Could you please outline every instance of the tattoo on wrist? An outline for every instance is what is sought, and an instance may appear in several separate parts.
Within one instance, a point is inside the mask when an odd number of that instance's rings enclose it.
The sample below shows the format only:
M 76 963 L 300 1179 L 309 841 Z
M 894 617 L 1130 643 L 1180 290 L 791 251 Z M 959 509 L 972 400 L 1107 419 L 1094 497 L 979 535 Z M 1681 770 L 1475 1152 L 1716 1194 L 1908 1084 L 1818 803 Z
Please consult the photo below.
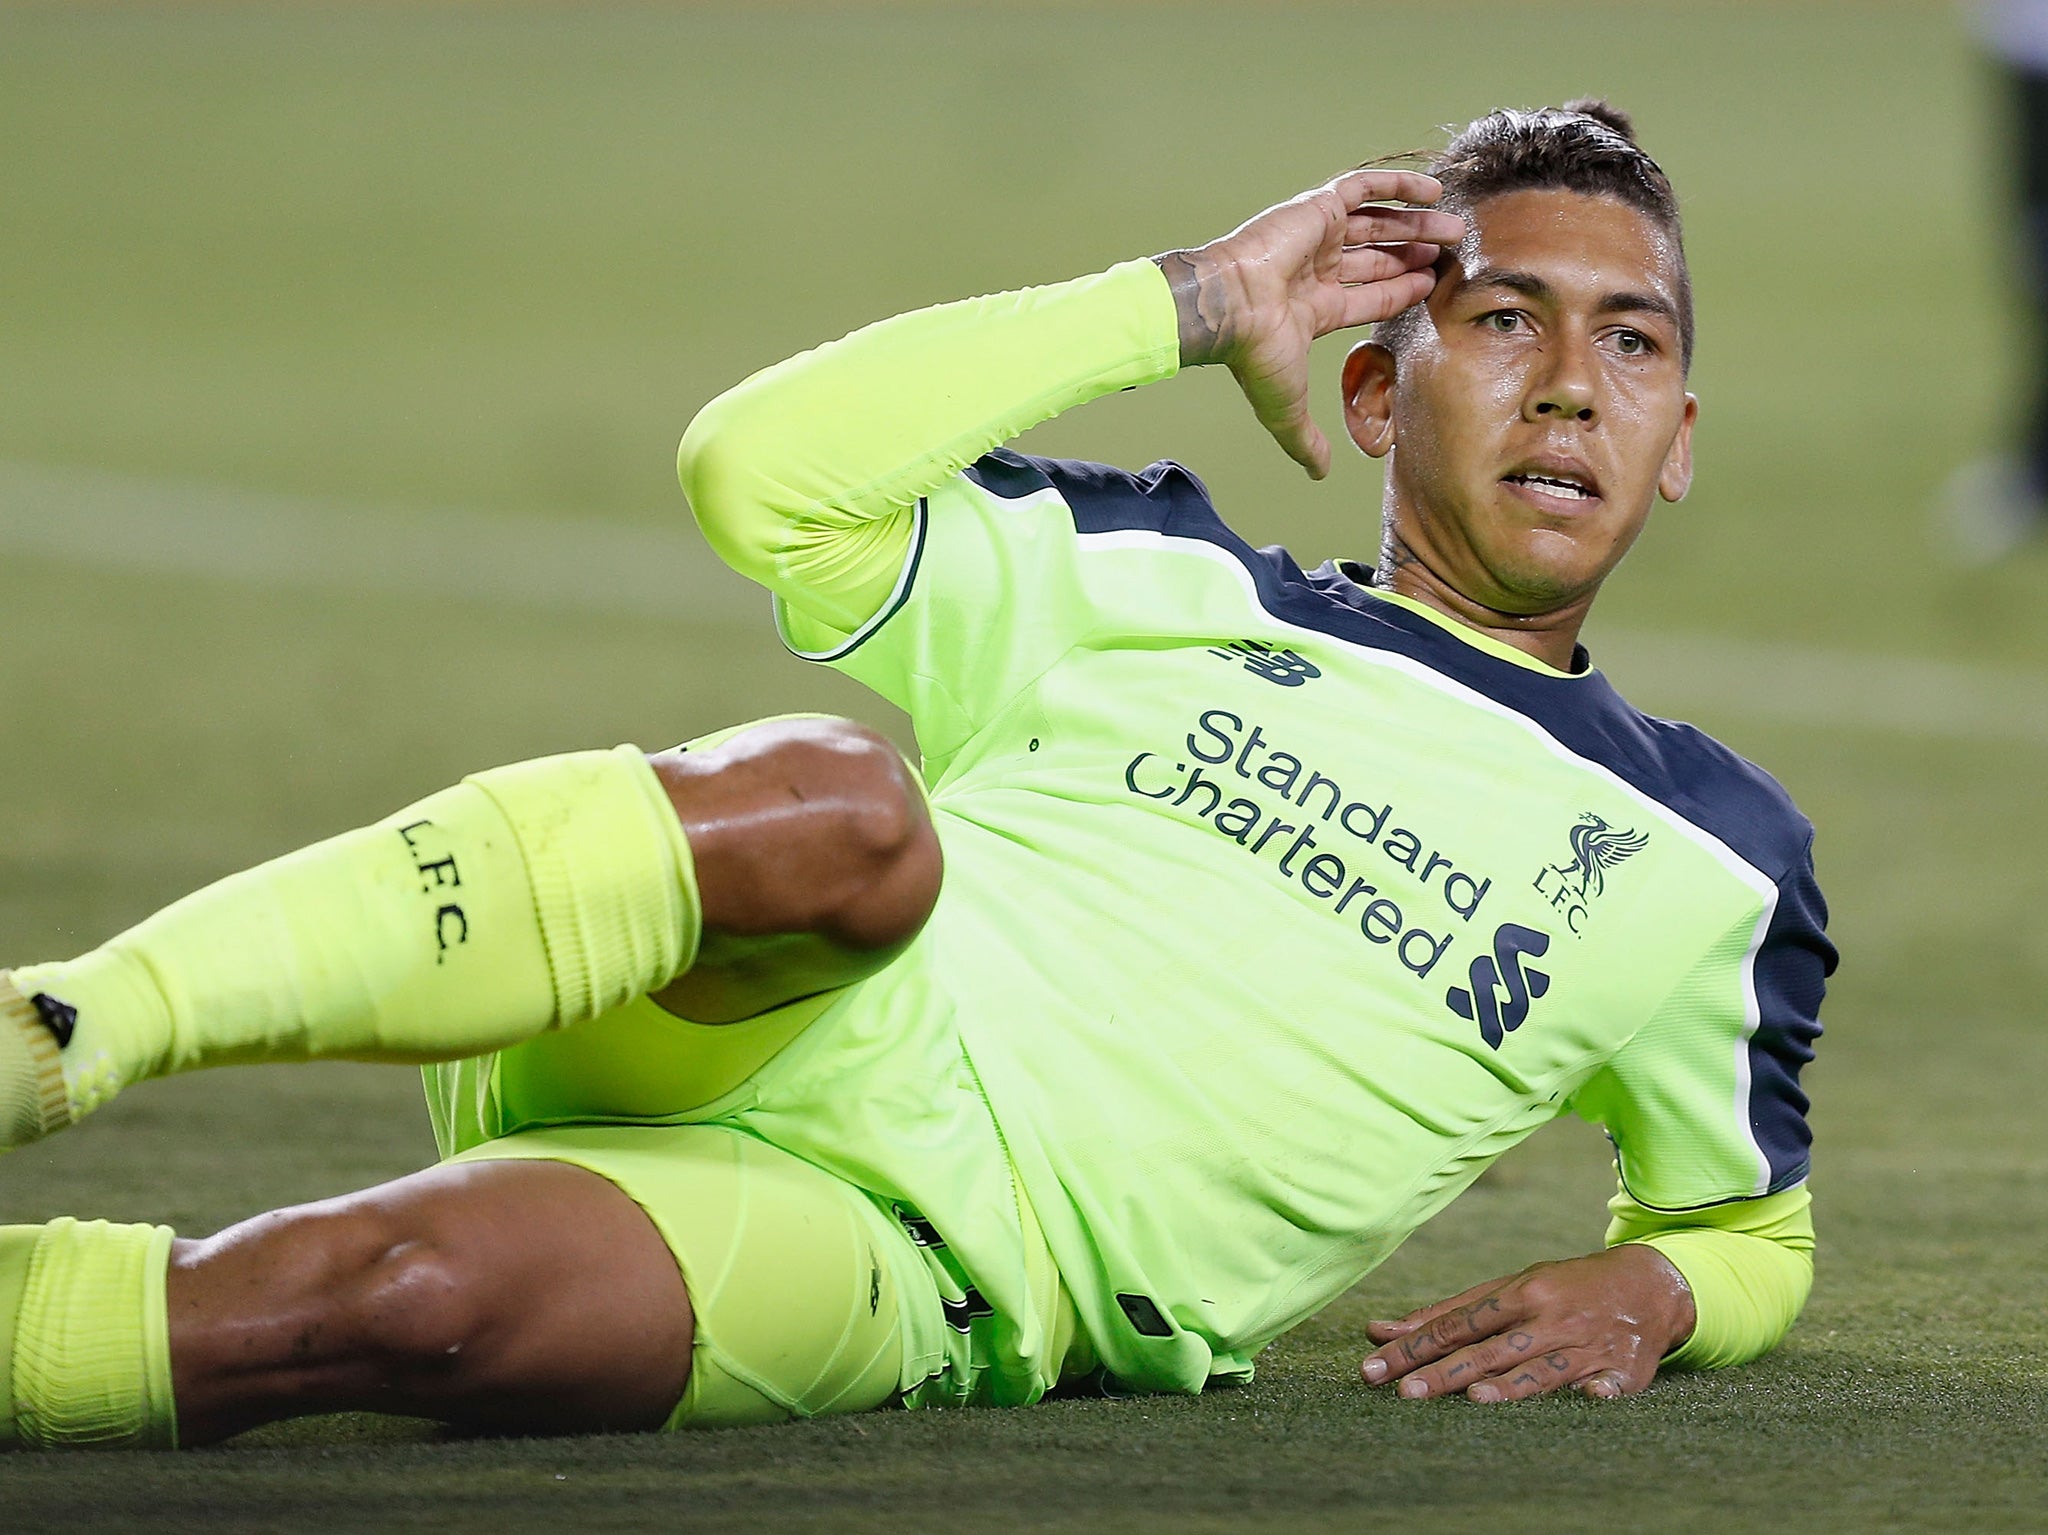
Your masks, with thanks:
M 1153 258 L 1167 279 L 1176 303 L 1181 366 L 1189 367 L 1215 361 L 1221 353 L 1225 300 L 1220 273 L 1213 261 L 1202 261 L 1194 251 L 1172 251 Z

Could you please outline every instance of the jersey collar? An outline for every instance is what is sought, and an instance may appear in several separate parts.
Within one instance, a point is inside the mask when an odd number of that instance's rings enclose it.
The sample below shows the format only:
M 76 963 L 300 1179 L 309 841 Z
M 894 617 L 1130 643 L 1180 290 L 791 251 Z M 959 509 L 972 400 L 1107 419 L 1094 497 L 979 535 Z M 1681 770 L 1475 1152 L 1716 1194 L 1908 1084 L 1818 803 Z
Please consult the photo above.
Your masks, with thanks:
M 1561 671 L 1512 646 L 1480 632 L 1419 601 L 1374 585 L 1374 572 L 1355 560 L 1331 560 L 1315 572 L 1313 577 L 1349 585 L 1372 599 L 1400 607 L 1424 618 L 1454 638 L 1479 651 L 1547 677 L 1576 681 L 1594 675 L 1587 649 L 1575 643 L 1570 671 Z

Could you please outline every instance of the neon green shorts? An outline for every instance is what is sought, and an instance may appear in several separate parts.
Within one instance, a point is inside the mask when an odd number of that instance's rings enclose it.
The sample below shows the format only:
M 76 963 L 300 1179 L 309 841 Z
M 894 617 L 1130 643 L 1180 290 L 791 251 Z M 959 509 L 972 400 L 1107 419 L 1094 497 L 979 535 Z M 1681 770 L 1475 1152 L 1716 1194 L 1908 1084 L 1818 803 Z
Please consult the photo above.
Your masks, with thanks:
M 695 1317 L 690 1381 L 665 1428 L 735 1426 L 900 1405 L 935 1405 L 955 1396 L 949 1381 L 979 1377 L 987 1363 L 976 1359 L 971 1329 L 950 1327 L 938 1276 L 904 1223 L 864 1190 L 741 1130 L 722 1124 L 582 1124 L 530 1129 L 483 1143 L 450 1159 L 459 1162 L 522 1158 L 557 1160 L 598 1173 L 630 1196 L 648 1214 L 676 1258 Z M 1052 1355 L 1070 1379 L 1094 1366 L 1028 1203 L 1022 1208 L 1039 1291 L 1048 1298 Z M 936 1359 L 928 1339 L 956 1333 L 958 1360 Z
M 912 1407 L 1031 1401 L 1052 1385 L 1094 1369 L 1094 1360 L 1029 1202 L 1014 1182 L 986 1117 L 957 1104 L 912 1129 L 909 1147 L 892 1146 L 894 1121 L 876 1107 L 860 1052 L 835 1039 L 836 1009 L 799 1005 L 816 1027 L 802 1030 L 771 1014 L 716 1043 L 744 1060 L 764 1037 L 798 1036 L 719 1102 L 692 1106 L 675 1097 L 667 1121 L 641 1116 L 652 1094 L 683 1086 L 704 1067 L 695 1025 L 680 1024 L 645 1001 L 550 1040 L 551 1088 L 594 1089 L 614 1073 L 623 1101 L 586 1098 L 537 1122 L 517 1085 L 530 1062 L 479 1060 L 444 1080 L 478 1091 L 502 1133 L 464 1136 L 448 1148 L 454 1161 L 535 1157 L 568 1162 L 603 1176 L 641 1205 L 674 1254 L 694 1311 L 695 1337 L 690 1383 L 667 1426 L 730 1426 L 903 1404 Z M 917 1209 L 857 1182 L 853 1167 L 907 1153 L 936 1158 L 990 1192 L 987 1218 L 1009 1231 L 1019 1268 L 1008 1305 L 983 1304 L 982 1290 L 1002 1296 L 988 1275 L 971 1276 Z M 793 1101 L 773 1089 L 798 1066 L 844 1090 L 849 1102 L 817 1131 L 804 1107 L 829 1096 L 815 1086 Z M 1012 1347 L 1022 1311 L 1040 1342 L 1020 1381 Z M 656 1030 L 669 1036 L 665 1054 L 647 1047 Z
M 853 1186 L 743 1132 L 721 1125 L 582 1125 L 530 1130 L 482 1144 L 452 1161 L 537 1158 L 569 1162 L 603 1176 L 641 1204 L 677 1258 L 696 1319 L 689 1384 L 666 1427 L 739 1425 L 869 1409 L 899 1400 L 907 1335 L 920 1330 L 905 1308 L 925 1308 L 936 1318 L 939 1302 L 906 1231 Z

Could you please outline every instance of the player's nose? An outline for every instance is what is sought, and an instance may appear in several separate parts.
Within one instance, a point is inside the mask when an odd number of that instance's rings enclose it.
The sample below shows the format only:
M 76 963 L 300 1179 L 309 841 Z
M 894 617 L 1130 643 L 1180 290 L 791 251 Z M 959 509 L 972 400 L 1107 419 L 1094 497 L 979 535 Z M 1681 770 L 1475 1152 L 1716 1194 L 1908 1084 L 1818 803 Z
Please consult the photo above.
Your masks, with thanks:
M 1523 401 L 1523 418 L 1533 423 L 1573 420 L 1589 424 L 1597 420 L 1600 412 L 1598 370 L 1591 346 L 1577 339 L 1558 337 L 1544 348 L 1543 362 L 1530 379 Z

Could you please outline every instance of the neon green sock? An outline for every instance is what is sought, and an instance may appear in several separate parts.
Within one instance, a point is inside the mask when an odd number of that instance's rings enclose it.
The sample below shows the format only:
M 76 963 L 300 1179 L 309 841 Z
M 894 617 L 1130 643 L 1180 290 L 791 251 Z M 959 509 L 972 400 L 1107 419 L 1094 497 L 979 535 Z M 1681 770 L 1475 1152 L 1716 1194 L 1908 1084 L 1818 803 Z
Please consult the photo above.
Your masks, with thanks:
M 125 1445 L 172 1448 L 177 1444 L 168 1331 L 166 1279 L 172 1236 L 170 1228 L 62 1219 L 40 1226 L 0 1227 L 0 1361 L 7 1368 L 7 1391 L 0 1399 L 0 1445 L 40 1448 Z
M 68 1118 L 75 1119 L 133 1081 L 221 1063 L 337 1058 L 412 1063 L 472 1057 L 590 1017 L 667 983 L 692 963 L 701 936 L 692 861 L 682 829 L 653 770 L 635 747 L 527 761 L 481 774 L 369 827 L 328 840 L 202 889 L 77 960 L 15 970 L 8 978 L 20 996 L 0 1025 L 41 1046 L 29 1009 L 58 1040 Z

